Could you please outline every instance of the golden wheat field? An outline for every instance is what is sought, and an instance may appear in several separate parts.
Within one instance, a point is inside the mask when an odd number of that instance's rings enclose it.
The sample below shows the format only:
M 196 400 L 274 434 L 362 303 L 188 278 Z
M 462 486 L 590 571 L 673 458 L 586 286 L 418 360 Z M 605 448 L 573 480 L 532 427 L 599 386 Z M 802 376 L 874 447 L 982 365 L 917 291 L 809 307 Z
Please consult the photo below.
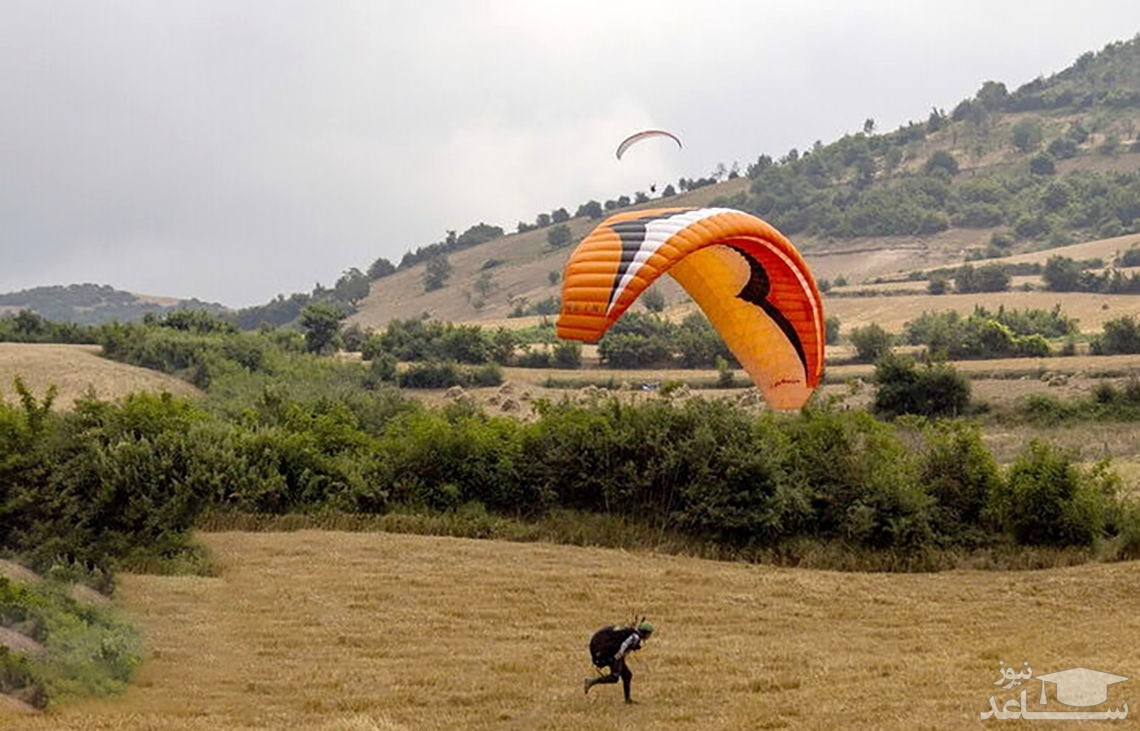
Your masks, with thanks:
M 397 729 L 553 729 L 976 728 L 993 695 L 1000 704 L 1017 694 L 994 686 L 1001 662 L 1020 669 L 1026 660 L 1037 674 L 1082 666 L 1130 677 L 1140 676 L 1140 566 L 1124 563 L 1016 573 L 971 571 L 902 575 L 824 572 L 600 549 L 374 533 L 305 531 L 290 533 L 208 533 L 200 536 L 220 567 L 216 578 L 124 575 L 118 600 L 144 633 L 145 659 L 135 682 L 121 698 L 75 701 L 43 715 L 0 715 L 0 727 L 28 729 L 210 729 L 392 730 Z M 592 673 L 585 647 L 592 630 L 636 613 L 647 613 L 659 630 L 633 660 L 635 706 L 624 705 L 619 686 L 599 686 L 584 697 L 581 680 Z M 1140 702 L 1136 681 L 1111 686 L 1108 703 Z
M 99 355 L 100 347 L 91 345 L 28 344 L 0 343 L 0 400 L 13 402 L 15 397 L 14 380 L 18 375 L 36 396 L 42 398 L 53 384 L 59 390 L 54 404 L 58 408 L 70 408 L 76 399 L 90 391 L 100 398 L 113 400 L 137 391 L 168 392 L 178 395 L 195 395 L 201 393 L 186 381 L 163 373 L 105 359 Z

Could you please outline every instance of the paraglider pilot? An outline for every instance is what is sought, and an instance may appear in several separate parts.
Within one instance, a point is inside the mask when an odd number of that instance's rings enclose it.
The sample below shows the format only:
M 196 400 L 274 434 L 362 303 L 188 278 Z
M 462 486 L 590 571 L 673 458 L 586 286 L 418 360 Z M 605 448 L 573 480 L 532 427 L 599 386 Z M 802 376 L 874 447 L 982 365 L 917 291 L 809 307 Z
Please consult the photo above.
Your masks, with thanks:
M 587 694 L 595 684 L 612 684 L 622 680 L 625 703 L 632 703 L 630 692 L 632 673 L 626 663 L 626 656 L 631 652 L 638 650 L 654 631 L 653 625 L 643 618 L 637 624 L 608 626 L 597 631 L 590 640 L 589 647 L 593 664 L 599 669 L 608 667 L 611 674 L 585 679 L 584 690 Z

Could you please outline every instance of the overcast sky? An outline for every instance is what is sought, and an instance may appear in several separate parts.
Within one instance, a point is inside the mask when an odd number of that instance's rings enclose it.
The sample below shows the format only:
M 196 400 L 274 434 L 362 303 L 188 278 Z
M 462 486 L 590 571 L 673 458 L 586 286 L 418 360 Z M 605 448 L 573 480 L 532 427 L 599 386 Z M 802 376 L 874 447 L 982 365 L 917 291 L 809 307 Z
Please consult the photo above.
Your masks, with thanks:
M 1135 0 L 927 1 L 846 0 L 654 2 L 493 0 L 155 2 L 0 0 L 0 293 L 42 285 L 94 282 L 140 293 L 198 298 L 239 308 L 335 281 L 349 266 L 364 270 L 380 255 L 398 263 L 403 253 L 483 221 L 511 231 L 540 212 L 611 198 L 740 164 L 858 131 L 869 117 L 885 132 L 973 95 L 984 80 L 1002 81 L 1010 88 L 1061 70 L 1083 53 L 1140 33 L 1140 3 Z M 670 129 L 684 139 L 684 150 L 649 140 L 616 161 L 613 148 L 627 134 L 649 126 Z

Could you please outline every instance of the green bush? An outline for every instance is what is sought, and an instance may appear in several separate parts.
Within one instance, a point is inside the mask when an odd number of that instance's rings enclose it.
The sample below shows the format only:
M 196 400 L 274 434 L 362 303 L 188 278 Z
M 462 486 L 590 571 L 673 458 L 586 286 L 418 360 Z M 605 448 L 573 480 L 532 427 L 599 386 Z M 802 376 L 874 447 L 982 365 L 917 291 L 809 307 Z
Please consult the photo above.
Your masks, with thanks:
M 486 387 L 500 385 L 503 381 L 501 368 L 495 362 L 477 366 L 462 366 L 453 362 L 430 362 L 414 363 L 398 375 L 397 379 L 400 386 L 404 388 L 423 389 L 439 389 L 458 385 L 463 387 L 480 386 Z
M 11 692 L 39 707 L 45 707 L 49 702 L 79 696 L 121 693 L 141 660 L 141 645 L 138 633 L 105 609 L 79 603 L 67 596 L 68 586 L 51 582 L 35 585 L 17 585 L 0 576 L 0 618 L 5 626 L 19 626 L 47 648 L 44 654 L 23 658 L 0 646 L 0 692 Z
M 551 356 L 550 352 L 544 349 L 540 349 L 534 350 L 528 347 L 516 357 L 516 363 L 519 367 L 528 368 L 549 368 L 552 364 Z
M 1128 315 L 1105 322 L 1103 333 L 1092 340 L 1090 344 L 1091 351 L 1095 354 L 1127 354 L 1140 352 L 1140 325 L 1132 315 Z
M 580 343 L 576 341 L 560 340 L 553 345 L 553 363 L 555 367 L 563 369 L 578 369 L 581 365 L 581 360 L 582 348 Z
M 965 412 L 970 402 L 970 384 L 967 378 L 959 373 L 947 363 L 927 361 L 920 369 L 913 359 L 892 355 L 880 359 L 876 364 L 874 379 L 876 390 L 873 406 L 875 412 L 888 418 L 906 414 L 929 416 L 956 416 Z
M 1106 503 L 1116 496 L 1104 493 L 1100 485 L 1078 466 L 1076 455 L 1035 439 L 1023 451 L 1009 468 L 1006 478 L 1006 488 L 992 493 L 988 509 L 991 516 L 1021 543 L 1032 545 L 1089 545 L 1104 535 L 1106 520 Z
M 960 540 L 980 544 L 985 542 L 983 515 L 991 495 L 1003 487 L 1001 472 L 993 456 L 984 445 L 978 425 L 959 421 L 941 421 L 924 429 L 925 442 L 920 454 L 919 479 L 934 500 L 933 521 L 940 535 L 946 537 L 952 542 Z
M 887 355 L 890 351 L 893 340 L 892 336 L 874 322 L 865 326 L 853 328 L 849 337 L 856 350 L 855 359 L 860 362 L 873 362 Z

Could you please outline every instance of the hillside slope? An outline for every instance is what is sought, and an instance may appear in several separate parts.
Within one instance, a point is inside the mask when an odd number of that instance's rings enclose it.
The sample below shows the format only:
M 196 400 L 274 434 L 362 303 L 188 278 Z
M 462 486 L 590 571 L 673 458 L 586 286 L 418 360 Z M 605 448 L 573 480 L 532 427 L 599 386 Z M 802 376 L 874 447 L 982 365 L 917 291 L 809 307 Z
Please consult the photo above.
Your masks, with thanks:
M 950 113 L 936 108 L 925 122 L 911 122 L 883 135 L 867 130 L 800 152 L 792 150 L 776 161 L 763 154 L 744 176 L 649 202 L 639 207 L 725 205 L 750 211 L 774 224 L 800 248 L 818 279 L 863 282 L 888 275 L 960 263 L 977 255 L 1008 256 L 1140 231 L 1140 65 L 1139 37 L 1082 56 L 1068 69 L 1010 92 L 999 82 L 986 82 L 973 98 L 961 101 Z M 454 273 L 442 288 L 425 293 L 423 261 L 372 283 L 371 292 L 348 321 L 379 328 L 393 319 L 426 315 L 450 321 L 500 322 L 513 311 L 559 295 L 558 275 L 573 247 L 555 248 L 546 242 L 549 227 L 501 237 L 448 255 Z M 578 217 L 567 222 L 575 243 L 599 221 Z M 659 284 L 669 304 L 683 303 L 687 296 L 670 280 Z
M 200 391 L 182 379 L 155 371 L 105 359 L 99 356 L 99 346 L 77 345 L 0 343 L 0 399 L 15 403 L 14 379 L 19 376 L 34 395 L 41 399 L 52 385 L 59 389 L 54 405 L 56 409 L 70 409 L 76 399 L 90 392 L 103 399 L 113 400 L 138 391 L 165 392 L 183 396 L 199 395 Z
M 226 313 L 228 309 L 217 303 L 202 302 L 196 299 L 184 300 L 166 297 L 138 294 L 114 289 L 109 285 L 87 284 L 38 287 L 0 295 L 0 315 L 26 310 L 33 312 L 53 322 L 86 325 L 96 325 L 114 321 L 131 322 L 140 320 L 148 314 L 160 315 L 173 311 L 186 309 L 203 310 L 216 314 Z

